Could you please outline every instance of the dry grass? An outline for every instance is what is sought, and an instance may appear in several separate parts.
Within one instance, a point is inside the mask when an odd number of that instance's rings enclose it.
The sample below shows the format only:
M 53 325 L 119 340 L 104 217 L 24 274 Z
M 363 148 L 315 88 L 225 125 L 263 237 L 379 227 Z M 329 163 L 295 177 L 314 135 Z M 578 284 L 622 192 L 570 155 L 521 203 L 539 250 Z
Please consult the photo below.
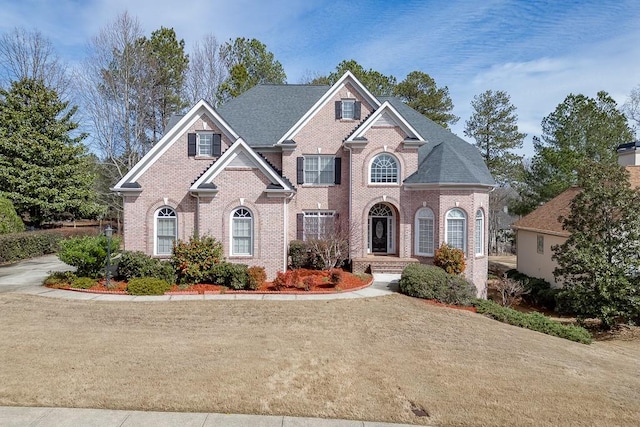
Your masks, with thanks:
M 370 299 L 297 302 L 281 301 L 199 301 L 156 303 L 122 303 L 71 301 L 0 293 L 0 405 L 24 405 L 271 414 L 356 419 L 438 425 L 533 425 L 537 426 L 578 425 L 636 425 L 640 415 L 639 341 L 612 340 L 587 346 L 498 323 L 475 314 L 433 306 L 400 295 Z M 426 409 L 430 417 L 415 417 L 411 405 Z

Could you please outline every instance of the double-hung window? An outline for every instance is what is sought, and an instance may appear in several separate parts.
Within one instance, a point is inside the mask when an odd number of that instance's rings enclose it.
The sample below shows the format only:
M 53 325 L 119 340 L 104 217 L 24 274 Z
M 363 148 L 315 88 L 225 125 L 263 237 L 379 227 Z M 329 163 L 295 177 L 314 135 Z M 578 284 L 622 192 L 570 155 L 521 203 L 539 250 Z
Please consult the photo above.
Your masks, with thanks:
M 209 157 L 213 155 L 213 133 L 198 133 L 197 150 L 198 156 L 209 156 Z
M 177 237 L 177 218 L 176 211 L 169 207 L 164 207 L 155 212 L 155 240 L 156 238 L 155 251 L 155 255 L 171 255 L 173 247 L 173 243 Z
M 447 212 L 446 216 L 445 241 L 451 247 L 459 249 L 466 253 L 466 214 L 460 209 L 455 208 Z
M 355 100 L 342 100 L 342 118 L 345 119 L 353 120 L 355 116 Z
M 248 256 L 253 255 L 253 220 L 251 212 L 245 208 L 238 208 L 233 211 L 231 221 L 231 232 L 232 246 L 231 255 Z
M 335 161 L 335 156 L 304 156 L 304 183 L 309 184 L 326 185 L 335 183 L 335 171 L 334 167 Z
M 416 214 L 415 224 L 416 254 L 424 256 L 434 256 L 434 215 L 432 210 L 426 207 L 419 209 Z
M 475 224 L 475 252 L 476 256 L 482 256 L 484 253 L 484 216 L 483 211 L 479 209 L 476 213 Z
M 334 229 L 335 223 L 335 213 L 332 211 L 309 211 L 304 213 L 304 225 L 303 240 L 325 239 Z

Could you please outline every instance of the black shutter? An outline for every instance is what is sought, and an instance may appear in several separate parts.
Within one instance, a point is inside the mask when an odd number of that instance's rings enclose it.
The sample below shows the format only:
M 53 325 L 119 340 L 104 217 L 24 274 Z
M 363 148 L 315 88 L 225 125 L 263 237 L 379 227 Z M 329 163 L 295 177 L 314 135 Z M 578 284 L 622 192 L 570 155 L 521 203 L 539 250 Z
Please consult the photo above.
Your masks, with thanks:
M 334 182 L 336 184 L 341 184 L 341 158 L 337 156 L 334 160 L 334 175 L 335 173 Z
M 341 119 L 342 117 L 342 101 L 335 101 L 335 118 L 337 119 Z
M 213 140 L 212 155 L 215 157 L 219 157 L 221 154 L 221 134 L 214 134 L 213 136 Z
M 302 157 L 297 157 L 297 184 L 304 184 L 304 158 Z
M 196 134 L 194 133 L 189 133 L 188 136 L 188 156 L 193 157 L 191 156 L 196 156 Z
M 299 212 L 296 216 L 297 232 L 297 240 L 303 240 L 304 236 L 304 214 Z
M 354 119 L 359 120 L 361 117 L 361 103 L 360 101 L 356 101 L 354 104 Z

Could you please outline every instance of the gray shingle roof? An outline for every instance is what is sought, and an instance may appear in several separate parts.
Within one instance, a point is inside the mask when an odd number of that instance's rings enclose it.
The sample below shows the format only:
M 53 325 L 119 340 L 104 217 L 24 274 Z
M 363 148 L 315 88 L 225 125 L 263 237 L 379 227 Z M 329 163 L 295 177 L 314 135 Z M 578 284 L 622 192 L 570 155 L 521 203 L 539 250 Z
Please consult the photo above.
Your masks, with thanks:
M 322 85 L 257 85 L 218 108 L 220 114 L 245 141 L 250 146 L 256 147 L 274 145 L 327 91 L 330 86 Z
M 229 101 L 217 110 L 247 144 L 253 147 L 273 146 L 328 90 L 330 86 L 318 85 L 257 85 L 240 96 Z M 380 102 L 389 101 L 392 105 L 428 142 L 419 149 L 419 166 L 417 171 L 403 181 L 408 184 L 434 184 L 438 183 L 451 184 L 472 184 L 491 185 L 495 184 L 478 150 L 473 146 L 411 108 L 395 97 L 381 97 Z
M 462 139 L 406 105 L 400 99 L 393 97 L 381 97 L 380 101 L 389 101 L 392 105 L 428 142 L 419 149 L 419 166 L 417 171 L 406 179 L 404 183 L 413 184 L 425 183 L 466 184 L 496 185 L 493 178 L 489 172 L 477 148 Z

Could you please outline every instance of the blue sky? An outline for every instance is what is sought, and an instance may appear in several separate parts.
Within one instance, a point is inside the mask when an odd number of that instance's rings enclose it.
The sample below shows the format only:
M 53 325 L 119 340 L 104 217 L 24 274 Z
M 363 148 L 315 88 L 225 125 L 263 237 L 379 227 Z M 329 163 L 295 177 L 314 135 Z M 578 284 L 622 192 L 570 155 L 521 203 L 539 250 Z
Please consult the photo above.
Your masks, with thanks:
M 462 118 L 452 129 L 460 136 L 471 111 L 470 102 L 474 96 L 488 89 L 507 91 L 517 109 L 521 131 L 528 133 L 523 151 L 527 156 L 533 153 L 531 138 L 540 134 L 540 123 L 570 92 L 594 96 L 600 90 L 608 91 L 620 105 L 640 82 L 640 3 L 636 0 L 530 0 L 438 0 L 410 1 L 232 0 L 55 0 L 0 0 L 0 33 L 19 26 L 38 29 L 53 42 L 60 56 L 72 64 L 78 64 L 85 57 L 87 42 L 124 10 L 137 17 L 148 34 L 162 26 L 174 28 L 179 38 L 185 39 L 187 49 L 208 34 L 214 34 L 220 42 L 237 37 L 256 38 L 265 43 L 283 65 L 291 84 L 311 73 L 328 74 L 342 59 L 354 59 L 364 66 L 395 76 L 400 82 L 410 71 L 420 70 L 431 75 L 439 86 L 448 86 L 455 107 L 453 112 Z

